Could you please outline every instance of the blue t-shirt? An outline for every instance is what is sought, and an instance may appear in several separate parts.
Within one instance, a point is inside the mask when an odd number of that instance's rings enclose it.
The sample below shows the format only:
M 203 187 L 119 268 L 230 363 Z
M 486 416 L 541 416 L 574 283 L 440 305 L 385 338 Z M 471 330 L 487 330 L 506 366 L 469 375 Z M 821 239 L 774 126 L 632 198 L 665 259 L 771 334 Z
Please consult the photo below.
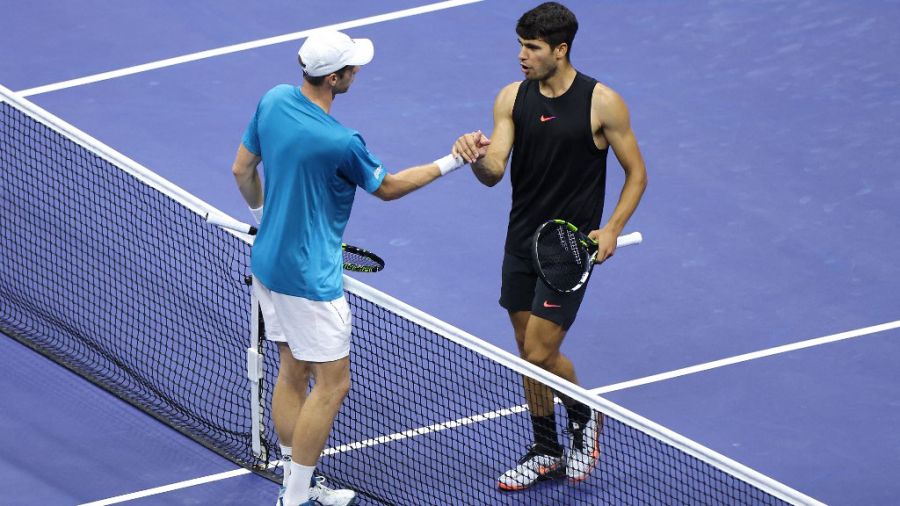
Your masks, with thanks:
M 243 146 L 263 159 L 264 171 L 264 212 L 252 250 L 251 271 L 271 291 L 320 301 L 333 300 L 343 295 L 342 260 L 342 237 L 349 218 L 357 185 L 372 193 L 378 189 L 385 175 L 381 162 L 368 151 L 359 133 L 345 127 L 302 94 L 298 88 L 287 85 L 278 85 L 263 96 L 243 137 Z

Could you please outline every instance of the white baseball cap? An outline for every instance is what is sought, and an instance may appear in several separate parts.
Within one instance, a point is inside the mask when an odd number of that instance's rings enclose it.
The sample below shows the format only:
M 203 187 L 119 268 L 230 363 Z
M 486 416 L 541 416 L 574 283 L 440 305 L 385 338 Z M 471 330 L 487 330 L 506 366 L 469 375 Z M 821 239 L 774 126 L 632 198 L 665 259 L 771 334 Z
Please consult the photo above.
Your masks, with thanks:
M 312 33 L 304 42 L 298 52 L 302 63 L 302 68 L 307 75 L 314 77 L 325 76 L 349 65 L 364 65 L 370 62 L 374 56 L 374 46 L 370 39 L 353 39 L 340 31 L 324 30 Z

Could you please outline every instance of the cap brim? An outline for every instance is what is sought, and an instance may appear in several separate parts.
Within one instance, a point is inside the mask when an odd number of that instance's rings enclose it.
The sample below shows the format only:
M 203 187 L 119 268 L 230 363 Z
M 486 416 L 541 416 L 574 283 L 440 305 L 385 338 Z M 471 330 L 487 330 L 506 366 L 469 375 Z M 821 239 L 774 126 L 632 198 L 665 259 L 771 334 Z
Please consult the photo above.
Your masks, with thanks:
M 370 39 L 358 38 L 356 39 L 352 39 L 354 43 L 354 51 L 352 55 L 348 60 L 346 64 L 349 65 L 365 65 L 372 61 L 374 54 L 374 45 Z

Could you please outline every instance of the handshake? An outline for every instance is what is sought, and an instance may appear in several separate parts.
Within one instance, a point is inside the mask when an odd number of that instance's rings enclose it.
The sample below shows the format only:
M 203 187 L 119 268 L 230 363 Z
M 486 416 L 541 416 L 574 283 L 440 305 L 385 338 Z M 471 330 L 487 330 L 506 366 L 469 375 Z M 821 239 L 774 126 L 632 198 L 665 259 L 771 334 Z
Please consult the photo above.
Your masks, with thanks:
M 451 153 L 433 162 L 437 165 L 442 176 L 468 163 L 474 163 L 483 158 L 486 154 L 491 141 L 480 131 L 470 132 L 459 137 L 454 144 Z

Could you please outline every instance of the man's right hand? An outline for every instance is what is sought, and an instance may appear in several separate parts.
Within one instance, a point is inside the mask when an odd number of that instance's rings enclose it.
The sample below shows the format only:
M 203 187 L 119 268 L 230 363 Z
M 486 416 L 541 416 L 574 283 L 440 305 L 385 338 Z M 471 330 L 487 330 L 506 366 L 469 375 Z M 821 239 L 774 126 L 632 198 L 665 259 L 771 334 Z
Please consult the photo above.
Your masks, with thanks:
M 457 139 L 452 149 L 452 153 L 462 157 L 466 162 L 471 164 L 480 160 L 487 154 L 487 149 L 491 142 L 489 138 L 487 137 L 480 130 L 470 133 L 464 134 Z

